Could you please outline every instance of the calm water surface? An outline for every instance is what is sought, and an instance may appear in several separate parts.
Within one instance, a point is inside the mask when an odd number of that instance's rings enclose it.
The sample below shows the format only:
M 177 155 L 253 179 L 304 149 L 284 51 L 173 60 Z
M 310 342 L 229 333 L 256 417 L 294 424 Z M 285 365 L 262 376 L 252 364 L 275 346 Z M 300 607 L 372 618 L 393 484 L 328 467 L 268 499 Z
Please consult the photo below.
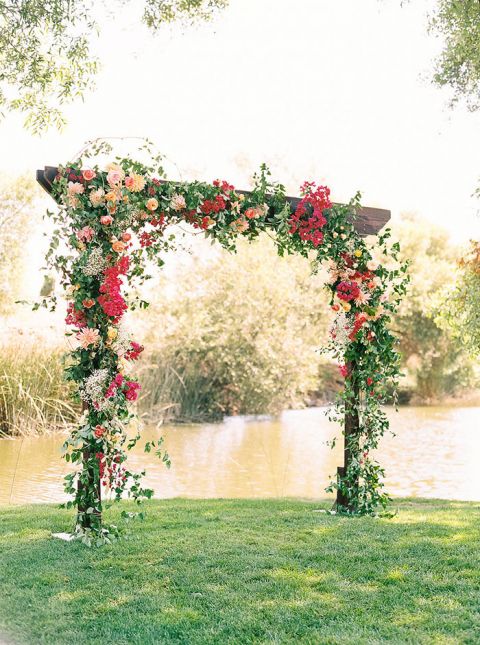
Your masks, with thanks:
M 143 432 L 146 439 L 163 434 L 173 464 L 169 471 L 153 457 L 137 449 L 129 456 L 134 467 L 147 469 L 146 483 L 155 489 L 155 497 L 274 497 L 283 496 L 313 498 L 325 497 L 324 489 L 341 460 L 341 447 L 331 450 L 325 443 L 334 436 L 336 428 L 325 417 L 323 408 L 284 412 L 279 419 L 241 417 L 228 419 L 222 424 L 166 426 L 158 430 L 150 427 Z M 395 496 L 415 496 L 480 501 L 480 407 L 405 407 L 398 412 L 388 411 L 396 437 L 386 436 L 378 455 L 387 472 L 387 490 Z M 62 481 L 68 467 L 60 457 L 61 434 L 44 437 L 9 440 L 0 439 L 0 504 L 35 502 L 57 502 L 64 499 Z

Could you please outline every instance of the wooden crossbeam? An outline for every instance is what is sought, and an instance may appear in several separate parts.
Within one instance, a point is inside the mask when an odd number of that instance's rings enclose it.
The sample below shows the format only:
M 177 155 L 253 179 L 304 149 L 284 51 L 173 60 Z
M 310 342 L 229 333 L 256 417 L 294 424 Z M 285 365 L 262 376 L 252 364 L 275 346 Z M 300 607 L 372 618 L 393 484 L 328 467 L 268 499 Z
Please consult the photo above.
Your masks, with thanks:
M 373 235 L 379 232 L 391 218 L 391 213 L 389 210 L 369 207 L 362 207 L 357 214 L 354 224 L 356 231 L 362 236 Z M 37 170 L 36 173 L 37 182 L 51 195 L 54 180 L 58 172 L 57 167 L 47 166 L 42 170 Z M 287 200 L 290 204 L 293 212 L 301 198 L 297 197 L 287 196 Z M 240 190 L 239 192 L 248 195 L 249 191 Z

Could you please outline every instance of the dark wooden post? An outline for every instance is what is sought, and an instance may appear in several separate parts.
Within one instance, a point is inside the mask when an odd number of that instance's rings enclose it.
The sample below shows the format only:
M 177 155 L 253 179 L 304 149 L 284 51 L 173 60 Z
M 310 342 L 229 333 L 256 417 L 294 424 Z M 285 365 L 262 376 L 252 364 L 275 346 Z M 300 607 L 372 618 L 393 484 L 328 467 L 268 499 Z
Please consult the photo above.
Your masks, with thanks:
M 91 528 L 100 528 L 102 523 L 101 502 L 101 477 L 96 482 L 96 473 L 91 463 L 91 453 L 87 450 L 83 450 L 83 457 L 82 470 L 87 473 L 87 483 L 86 485 L 79 479 L 77 487 L 79 498 L 79 503 L 77 509 L 77 523 L 82 529 Z M 93 496 L 87 494 L 87 490 L 94 490 Z M 88 508 L 93 508 L 93 512 L 87 513 Z
M 352 384 L 352 396 L 345 401 L 344 453 L 344 462 L 343 466 L 337 468 L 337 478 L 338 484 L 345 475 L 352 461 L 352 457 L 356 454 L 358 446 L 360 425 L 359 418 L 360 394 L 359 387 L 355 377 L 355 363 L 348 363 L 348 378 Z M 337 508 L 341 507 L 350 511 L 355 511 L 356 509 L 347 495 L 339 489 L 337 489 L 336 504 Z M 355 481 L 351 482 L 351 486 L 358 487 L 358 478 Z
M 102 523 L 101 504 L 101 478 L 99 475 L 97 482 L 95 468 L 91 463 L 91 457 L 92 453 L 86 447 L 82 453 L 82 473 L 87 473 L 87 481 L 86 485 L 79 479 L 77 483 L 77 489 L 79 502 L 77 508 L 77 523 L 82 529 L 95 528 L 100 528 Z M 82 412 L 88 409 L 87 403 L 82 403 Z M 86 494 L 88 490 L 95 490 L 93 497 Z M 93 513 L 87 513 L 88 508 L 93 508 Z

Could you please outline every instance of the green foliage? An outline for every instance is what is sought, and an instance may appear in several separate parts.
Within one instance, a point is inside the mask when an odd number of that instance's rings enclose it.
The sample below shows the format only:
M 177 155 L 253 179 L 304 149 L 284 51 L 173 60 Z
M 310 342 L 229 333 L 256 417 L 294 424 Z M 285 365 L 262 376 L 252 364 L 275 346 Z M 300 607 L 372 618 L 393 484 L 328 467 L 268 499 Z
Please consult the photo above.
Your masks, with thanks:
M 14 180 L 2 174 L 0 178 L 0 313 L 11 313 L 15 299 L 19 297 L 19 287 L 24 271 L 23 263 L 26 258 L 26 243 L 32 230 L 32 208 L 37 189 L 33 180 L 26 176 L 20 176 Z
M 236 254 L 221 252 L 209 261 L 197 261 L 192 266 L 176 268 L 173 293 L 169 293 L 170 281 L 164 278 L 155 290 L 155 300 L 149 314 L 149 323 L 153 328 L 146 341 L 155 348 L 141 368 L 141 379 L 147 394 L 142 401 L 142 409 L 150 409 L 152 416 L 156 416 L 171 403 L 175 404 L 171 411 L 177 419 L 218 419 L 227 414 L 247 414 L 277 412 L 288 407 L 303 405 L 306 397 L 315 385 L 320 357 L 316 352 L 325 336 L 328 305 L 320 276 L 311 276 L 309 264 L 299 257 L 279 258 L 273 243 L 265 236 L 254 244 L 240 243 Z
M 445 40 L 444 47 L 437 61 L 434 76 L 434 81 L 437 85 L 450 87 L 454 93 L 453 103 L 463 98 L 471 110 L 477 110 L 480 106 L 480 3 L 476 0 L 438 0 L 438 5 L 435 9 L 430 22 L 430 29 Z
M 90 54 L 91 35 L 99 31 L 102 20 L 101 11 L 118 11 L 122 5 L 135 4 L 134 0 L 117 0 L 113 9 L 106 0 L 75 0 L 0 0 L 0 109 L 19 111 L 26 114 L 26 126 L 35 133 L 39 133 L 51 125 L 61 128 L 65 122 L 62 112 L 62 104 L 83 96 L 87 90 L 93 86 L 93 79 L 99 68 L 99 61 Z M 190 24 L 196 20 L 208 20 L 215 11 L 226 6 L 227 0 L 144 0 L 143 21 L 155 31 L 163 24 L 179 19 Z
M 50 538 L 52 532 L 68 528 L 69 514 L 44 504 L 0 509 L 0 632 L 6 642 L 64 645 L 105 644 L 165 645 L 286 644 L 377 645 L 388 643 L 398 645 L 477 644 L 480 621 L 479 590 L 480 551 L 478 547 L 479 503 L 422 500 L 396 501 L 400 514 L 391 520 L 360 518 L 353 521 L 329 514 L 326 502 L 279 500 L 183 500 L 151 501 L 151 512 L 137 528 L 138 537 L 100 550 L 88 550 Z M 122 510 L 132 510 L 133 504 L 125 504 L 107 513 L 107 520 L 117 524 Z
M 417 217 L 405 216 L 395 229 L 402 242 L 402 249 L 405 257 L 411 258 L 409 270 L 411 281 L 408 298 L 403 301 L 393 327 L 399 332 L 404 365 L 407 376 L 406 384 L 410 392 L 420 401 L 430 401 L 457 394 L 465 388 L 473 387 L 475 383 L 473 364 L 464 345 L 457 340 L 452 332 L 438 321 L 437 314 L 439 299 L 444 292 L 446 285 L 451 284 L 456 272 L 456 262 L 459 250 L 450 243 L 447 232 Z
M 145 8 L 143 18 L 148 27 L 157 30 L 165 23 L 169 23 L 177 21 L 185 25 L 190 25 L 200 20 L 210 21 L 214 13 L 220 9 L 226 8 L 230 0 L 145 0 Z
M 444 294 L 438 309 L 437 323 L 451 331 L 465 349 L 478 358 L 480 354 L 480 242 L 471 242 L 470 251 L 459 261 L 459 271 L 454 288 L 449 290 Z
M 0 436 L 23 435 L 61 430 L 71 427 L 78 417 L 79 408 L 69 402 L 69 389 L 65 383 L 61 355 L 61 351 L 52 351 L 48 348 L 20 345 L 10 345 L 1 348 L 0 361 Z

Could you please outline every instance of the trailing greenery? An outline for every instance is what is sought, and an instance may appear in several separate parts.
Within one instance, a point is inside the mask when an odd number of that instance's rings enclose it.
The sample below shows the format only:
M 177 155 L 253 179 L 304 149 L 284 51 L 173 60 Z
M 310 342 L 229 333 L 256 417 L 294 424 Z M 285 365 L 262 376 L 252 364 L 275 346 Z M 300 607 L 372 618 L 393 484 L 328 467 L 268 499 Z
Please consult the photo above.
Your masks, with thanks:
M 37 347 L 33 345 L 9 345 L 0 348 L 0 436 L 44 433 L 67 428 L 78 419 L 79 407 L 71 403 L 69 395 L 71 388 L 67 386 L 63 372 L 62 354 L 59 350 L 53 351 L 49 348 Z
M 479 504 L 428 500 L 395 501 L 400 514 L 391 520 L 357 518 L 352 521 L 318 511 L 330 509 L 326 503 L 284 500 L 219 500 L 201 501 L 173 500 L 152 502 L 147 518 L 136 526 L 134 538 L 100 550 L 84 550 L 79 543 L 65 543 L 51 538 L 51 531 L 65 531 L 71 520 L 69 513 L 50 506 L 7 507 L 0 511 L 0 634 L 19 643 L 48 643 L 52 645 L 185 643 L 196 645 L 235 643 L 240 645 L 256 643 L 366 645 L 385 643 L 413 643 L 420 645 L 477 643 L 480 629 L 480 552 L 478 548 Z M 120 510 L 132 510 L 132 504 L 108 511 L 110 521 L 118 521 Z

